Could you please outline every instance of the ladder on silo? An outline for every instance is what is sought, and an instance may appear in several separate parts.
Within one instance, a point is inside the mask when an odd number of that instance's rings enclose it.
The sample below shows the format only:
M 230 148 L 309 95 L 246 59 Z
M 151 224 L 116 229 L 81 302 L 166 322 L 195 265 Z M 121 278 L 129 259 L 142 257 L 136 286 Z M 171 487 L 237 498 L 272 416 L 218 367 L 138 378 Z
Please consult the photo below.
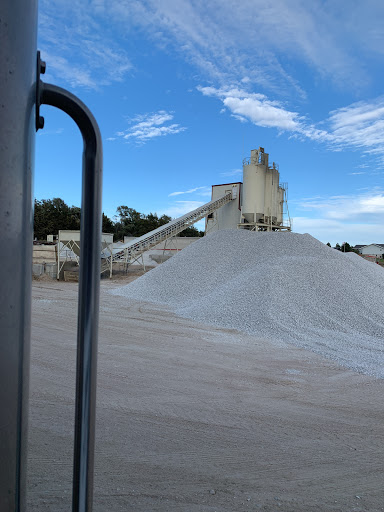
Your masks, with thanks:
M 231 191 L 220 198 L 209 202 L 194 210 L 142 236 L 119 247 L 117 253 L 113 255 L 112 262 L 123 262 L 129 264 L 136 260 L 146 251 L 152 248 L 158 244 L 178 234 L 188 227 L 199 221 L 231 201 L 236 198 Z

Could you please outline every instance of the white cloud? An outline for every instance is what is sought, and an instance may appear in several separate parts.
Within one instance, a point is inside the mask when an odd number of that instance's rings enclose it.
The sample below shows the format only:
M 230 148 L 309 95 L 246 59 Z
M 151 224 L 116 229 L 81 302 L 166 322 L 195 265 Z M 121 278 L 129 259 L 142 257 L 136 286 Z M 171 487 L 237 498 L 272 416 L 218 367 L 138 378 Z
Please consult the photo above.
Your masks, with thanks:
M 116 137 L 121 138 L 127 141 L 131 139 L 136 140 L 136 142 L 143 144 L 149 140 L 154 138 L 182 132 L 186 130 L 186 128 L 176 123 L 166 124 L 174 118 L 173 113 L 162 110 L 155 113 L 148 113 L 136 116 L 128 121 L 133 125 L 124 131 L 120 131 L 116 133 Z
M 275 0 L 269 3 L 262 0 L 245 0 L 235 3 L 229 0 L 212 0 L 208 2 L 189 0 L 148 0 L 144 1 L 132 0 L 97 0 L 98 11 L 109 16 L 126 28 L 137 25 L 162 47 L 172 47 L 196 66 L 207 76 L 222 83 L 235 80 L 285 91 L 287 87 L 301 95 L 305 95 L 296 79 L 292 74 L 292 61 L 296 59 L 305 64 L 320 77 L 335 81 L 343 87 L 358 87 L 370 79 L 364 65 L 364 57 L 381 60 L 384 37 L 380 24 L 383 17 L 383 7 L 379 1 L 370 0 L 368 8 L 360 2 L 348 2 L 348 9 L 345 2 L 333 2 L 298 0 Z
M 369 102 L 358 102 L 331 112 L 328 121 L 334 139 L 334 143 L 343 147 L 347 146 L 361 148 L 368 153 L 379 154 L 384 154 L 384 98 L 380 97 L 373 101 Z
M 283 104 L 277 101 L 271 101 L 265 95 L 258 93 L 251 93 L 245 90 L 234 87 L 230 88 L 226 87 L 219 88 L 198 86 L 197 89 L 205 96 L 214 97 L 220 99 L 225 107 L 231 112 L 232 116 L 241 121 L 249 121 L 258 126 L 270 128 L 275 128 L 282 131 L 287 131 L 317 141 L 333 141 L 332 136 L 324 130 L 317 129 L 315 126 L 307 122 L 305 118 L 298 113 L 286 109 Z
M 38 136 L 41 137 L 41 136 L 58 135 L 62 134 L 64 132 L 64 128 L 57 128 L 59 129 L 45 130 L 41 130 L 38 132 Z
M 43 77 L 45 81 L 48 81 L 51 74 L 55 80 L 59 77 L 60 80 L 68 84 L 73 88 L 75 88 L 79 86 L 94 89 L 98 87 L 91 75 L 90 70 L 80 66 L 72 64 L 64 57 L 54 54 L 49 51 L 43 49 L 41 53 L 42 59 L 47 62 L 47 76 Z
M 243 171 L 242 169 L 233 169 L 233 170 L 221 173 L 220 172 L 220 176 L 227 177 L 233 177 L 242 175 Z
M 204 96 L 213 97 L 219 99 L 232 116 L 241 121 L 249 121 L 258 126 L 277 129 L 281 131 L 290 132 L 293 136 L 305 138 L 319 142 L 326 143 L 328 148 L 333 151 L 340 151 L 345 148 L 356 148 L 380 158 L 377 164 L 381 169 L 384 165 L 384 98 L 380 97 L 371 102 L 360 102 L 332 111 L 326 121 L 321 125 L 327 125 L 328 129 L 320 129 L 297 112 L 289 110 L 282 103 L 269 100 L 264 94 L 252 93 L 236 87 L 228 87 L 216 88 L 211 86 L 207 87 L 198 86 L 197 88 Z M 366 168 L 367 164 L 362 164 L 360 168 Z
M 382 220 L 384 212 L 384 191 L 375 189 L 363 193 L 354 195 L 334 196 L 326 198 L 318 197 L 306 199 L 299 202 L 298 207 L 302 209 L 316 213 L 327 219 L 353 221 L 367 219 L 367 222 L 382 224 Z
M 212 195 L 211 194 L 211 187 L 205 186 L 201 186 L 199 187 L 195 187 L 195 188 L 184 191 L 173 192 L 169 194 L 169 197 L 181 195 L 185 194 L 189 194 L 193 193 L 198 192 L 199 195 L 208 196 Z
M 190 212 L 200 207 L 206 203 L 199 201 L 175 201 L 174 203 L 169 205 L 162 213 L 163 213 L 173 218 L 177 218 Z
M 284 109 L 277 105 L 276 102 L 270 102 L 266 100 L 261 101 L 252 97 L 239 98 L 227 97 L 223 101 L 224 105 L 234 114 L 239 116 L 240 120 L 248 118 L 256 125 L 264 127 L 273 127 L 291 131 L 297 131 L 299 126 L 297 120 L 298 116 L 297 113 L 291 112 Z
M 251 93 L 235 88 L 225 88 L 203 87 L 199 86 L 198 89 L 203 95 L 216 97 L 220 99 L 225 107 L 240 120 L 249 120 L 258 126 L 267 127 L 273 127 L 285 130 L 294 131 L 298 131 L 300 126 L 298 114 L 285 109 L 277 102 L 273 102 L 267 99 L 263 94 Z
M 69 3 L 62 0 L 41 0 L 39 7 L 39 46 L 43 58 L 47 63 L 47 73 L 43 80 L 68 84 L 73 88 L 81 87 L 89 89 L 98 89 L 103 86 L 122 81 L 127 73 L 132 69 L 132 63 L 125 51 L 116 41 L 116 35 L 107 30 L 105 20 L 99 19 L 83 0 L 73 3 Z
M 384 212 L 384 191 L 378 189 L 364 190 L 360 194 L 325 197 L 319 196 L 290 202 L 291 210 L 295 209 L 295 214 L 292 219 L 293 223 L 293 231 L 301 233 L 308 233 L 325 243 L 330 242 L 333 246 L 337 243 L 342 243 L 346 241 L 351 244 L 384 243 L 384 225 L 382 221 Z
M 384 226 L 376 223 L 350 222 L 350 223 L 324 218 L 318 218 L 314 219 L 309 217 L 300 217 L 298 216 L 293 218 L 293 231 L 300 233 L 308 233 L 324 243 L 330 242 L 333 247 L 338 243 L 348 242 L 352 245 L 360 244 L 383 243 L 384 237 Z
M 41 48 L 59 57 L 65 57 L 69 49 L 76 60 L 90 57 L 91 76 L 96 86 L 98 80 L 113 81 L 121 78 L 132 65 L 117 41 L 123 41 L 126 34 L 135 35 L 137 29 L 161 48 L 175 50 L 202 73 L 204 77 L 219 83 L 240 82 L 259 86 L 285 94 L 289 90 L 302 97 L 306 95 L 293 71 L 295 61 L 308 67 L 308 73 L 338 83 L 343 89 L 359 87 L 371 80 L 365 64 L 367 56 L 371 62 L 381 62 L 384 45 L 384 35 L 381 25 L 384 13 L 384 5 L 377 0 L 363 2 L 325 2 L 321 0 L 275 0 L 269 3 L 262 0 L 245 0 L 235 3 L 230 0 L 211 0 L 207 2 L 187 0 L 78 0 L 74 3 L 66 0 L 41 0 L 39 13 Z M 99 70 L 92 68 L 99 60 L 103 63 Z M 89 70 L 84 59 L 81 66 L 84 71 Z

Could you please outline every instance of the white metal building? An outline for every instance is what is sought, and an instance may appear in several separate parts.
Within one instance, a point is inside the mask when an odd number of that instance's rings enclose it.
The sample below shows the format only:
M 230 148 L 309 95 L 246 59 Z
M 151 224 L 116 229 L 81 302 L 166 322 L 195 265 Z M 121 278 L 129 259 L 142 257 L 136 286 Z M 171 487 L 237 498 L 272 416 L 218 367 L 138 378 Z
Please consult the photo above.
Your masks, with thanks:
M 370 245 L 363 246 L 359 246 L 358 249 L 360 254 L 365 255 L 374 256 L 378 258 L 383 258 L 384 256 L 384 244 L 368 244 Z
M 241 209 L 242 185 L 241 181 L 236 183 L 222 184 L 212 186 L 212 200 L 218 199 L 228 193 L 232 191 L 232 195 L 235 199 L 208 215 L 206 219 L 206 234 L 212 231 L 224 229 L 236 229 L 238 225 L 240 217 Z

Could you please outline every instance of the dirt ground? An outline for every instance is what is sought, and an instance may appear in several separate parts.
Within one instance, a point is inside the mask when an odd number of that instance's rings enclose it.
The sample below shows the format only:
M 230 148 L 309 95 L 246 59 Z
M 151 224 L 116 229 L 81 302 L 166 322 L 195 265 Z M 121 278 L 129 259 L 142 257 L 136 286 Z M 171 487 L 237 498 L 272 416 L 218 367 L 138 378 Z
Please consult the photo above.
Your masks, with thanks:
M 101 281 L 101 311 L 99 343 L 94 508 L 96 512 L 123 511 L 145 512 L 158 511 L 277 511 L 308 512 L 315 511 L 384 511 L 384 455 L 383 404 L 384 382 L 344 369 L 310 352 L 291 346 L 280 346 L 238 332 L 214 328 L 179 318 L 160 307 L 142 303 L 126 303 L 122 298 L 109 295 L 107 290 L 123 284 L 121 280 Z M 77 283 L 33 282 L 33 324 L 31 358 L 28 488 L 28 511 L 57 512 L 71 510 L 71 500 L 77 300 Z

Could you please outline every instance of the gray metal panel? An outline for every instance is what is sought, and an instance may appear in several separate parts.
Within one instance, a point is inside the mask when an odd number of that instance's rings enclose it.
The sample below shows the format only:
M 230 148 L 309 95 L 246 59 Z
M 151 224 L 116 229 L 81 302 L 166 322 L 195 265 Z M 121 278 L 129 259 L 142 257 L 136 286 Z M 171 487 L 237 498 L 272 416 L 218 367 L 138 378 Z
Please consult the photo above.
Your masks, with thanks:
M 34 159 L 36 54 L 37 0 L 1 0 L 0 6 L 0 224 L 2 243 L 8 249 L 2 252 L 0 267 L 0 423 L 0 511 L 5 512 L 25 511 L 26 451 L 30 332 L 33 209 L 32 204 L 32 179 Z

